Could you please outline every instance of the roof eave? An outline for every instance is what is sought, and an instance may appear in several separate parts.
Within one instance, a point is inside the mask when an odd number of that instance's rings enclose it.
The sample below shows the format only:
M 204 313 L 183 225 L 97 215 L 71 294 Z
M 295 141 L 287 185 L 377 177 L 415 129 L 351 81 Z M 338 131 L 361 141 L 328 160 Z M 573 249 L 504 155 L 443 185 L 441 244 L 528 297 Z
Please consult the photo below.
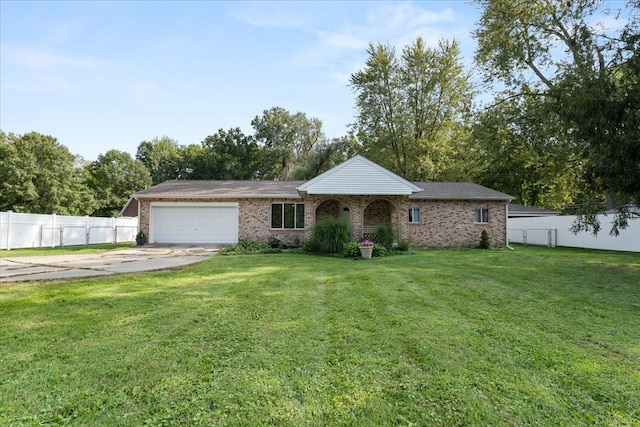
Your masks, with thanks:
M 421 196 L 413 195 L 408 197 L 409 199 L 418 200 L 470 200 L 493 201 L 509 201 L 513 199 L 510 197 L 495 197 L 473 196 Z
M 220 195 L 213 194 L 207 195 L 196 195 L 174 194 L 158 194 L 140 195 L 134 194 L 132 197 L 139 199 L 157 199 L 161 198 L 182 199 L 233 199 L 256 198 L 274 198 L 272 199 L 280 198 L 299 199 L 302 197 L 298 194 L 238 194 L 228 195 L 230 194 Z

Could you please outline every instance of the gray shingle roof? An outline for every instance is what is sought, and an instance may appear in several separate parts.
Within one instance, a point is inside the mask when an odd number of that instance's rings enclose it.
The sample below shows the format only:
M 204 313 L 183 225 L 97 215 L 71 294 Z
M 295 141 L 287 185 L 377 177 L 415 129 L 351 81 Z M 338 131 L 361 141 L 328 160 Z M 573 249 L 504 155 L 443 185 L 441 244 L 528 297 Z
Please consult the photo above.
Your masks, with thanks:
M 139 199 L 150 198 L 175 198 L 179 199 L 200 198 L 297 198 L 301 197 L 296 189 L 306 181 L 218 181 L 196 180 L 173 180 L 139 191 L 132 196 Z M 511 196 L 474 183 L 466 182 L 415 182 L 413 183 L 424 190 L 408 196 L 412 199 L 457 200 L 510 200 Z
M 413 183 L 424 190 L 408 197 L 411 199 L 457 200 L 509 200 L 513 198 L 512 196 L 471 182 L 415 182 Z
M 140 198 L 208 198 L 212 197 L 221 198 L 228 198 L 245 197 L 249 198 L 268 197 L 293 197 L 300 198 L 296 188 L 305 181 L 220 181 L 198 180 L 175 180 L 173 181 L 168 181 L 140 191 L 134 194 L 133 197 Z

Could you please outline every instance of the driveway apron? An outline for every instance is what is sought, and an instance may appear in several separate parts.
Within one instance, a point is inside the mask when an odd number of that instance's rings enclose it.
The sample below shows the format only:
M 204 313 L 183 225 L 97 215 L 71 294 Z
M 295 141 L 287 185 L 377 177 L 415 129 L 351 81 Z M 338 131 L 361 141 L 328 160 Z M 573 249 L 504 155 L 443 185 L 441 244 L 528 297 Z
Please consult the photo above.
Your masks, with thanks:
M 39 256 L 29 257 L 12 257 L 0 258 L 0 283 L 20 281 L 51 279 L 60 279 L 101 276 L 120 273 L 127 273 L 167 269 L 190 264 L 204 260 L 214 255 L 218 249 L 214 247 L 192 246 L 144 246 L 96 254 Z

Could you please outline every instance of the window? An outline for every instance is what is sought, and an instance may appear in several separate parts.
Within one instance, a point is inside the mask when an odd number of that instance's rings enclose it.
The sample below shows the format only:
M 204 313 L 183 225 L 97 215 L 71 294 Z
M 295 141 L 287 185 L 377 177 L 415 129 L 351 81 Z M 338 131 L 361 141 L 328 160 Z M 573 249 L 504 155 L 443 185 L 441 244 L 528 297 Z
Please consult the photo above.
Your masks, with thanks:
M 486 209 L 475 209 L 475 222 L 478 223 L 489 223 L 489 209 L 485 208 Z
M 421 223 L 421 209 L 419 208 L 409 208 L 409 223 Z
M 271 207 L 271 228 L 276 229 L 304 229 L 304 204 L 284 203 L 273 203 Z

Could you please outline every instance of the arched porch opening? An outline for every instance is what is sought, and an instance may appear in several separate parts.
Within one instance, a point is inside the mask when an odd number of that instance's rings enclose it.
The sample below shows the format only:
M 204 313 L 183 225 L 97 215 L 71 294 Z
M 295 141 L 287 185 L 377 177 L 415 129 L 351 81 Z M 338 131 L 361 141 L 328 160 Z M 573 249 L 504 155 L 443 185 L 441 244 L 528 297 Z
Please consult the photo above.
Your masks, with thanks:
M 315 223 L 327 219 L 340 219 L 347 223 L 349 235 L 351 235 L 351 210 L 348 205 L 341 201 L 336 199 L 327 199 L 320 203 L 316 209 L 315 214 Z
M 365 208 L 363 214 L 363 238 L 367 239 L 375 239 L 375 232 L 376 226 L 382 223 L 388 223 L 396 226 L 393 220 L 394 205 L 389 201 L 385 199 L 377 199 L 370 202 Z

